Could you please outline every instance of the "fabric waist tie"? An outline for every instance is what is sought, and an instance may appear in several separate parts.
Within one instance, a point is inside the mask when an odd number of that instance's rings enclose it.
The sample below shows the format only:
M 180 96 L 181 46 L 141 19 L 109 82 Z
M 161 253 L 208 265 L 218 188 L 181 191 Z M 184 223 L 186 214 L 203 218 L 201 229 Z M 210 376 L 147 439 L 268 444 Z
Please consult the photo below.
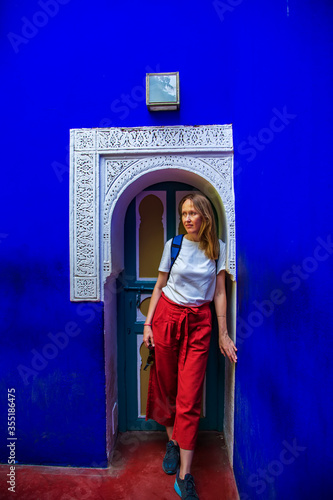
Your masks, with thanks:
M 170 303 L 178 309 L 179 309 L 180 315 L 178 322 L 176 338 L 179 342 L 182 332 L 184 333 L 184 342 L 183 347 L 180 352 L 180 364 L 182 370 L 185 363 L 187 351 L 188 338 L 189 332 L 189 313 L 196 315 L 205 308 L 209 307 L 209 303 L 207 302 L 199 306 L 184 306 L 176 303 L 172 301 L 162 293 L 163 299 Z

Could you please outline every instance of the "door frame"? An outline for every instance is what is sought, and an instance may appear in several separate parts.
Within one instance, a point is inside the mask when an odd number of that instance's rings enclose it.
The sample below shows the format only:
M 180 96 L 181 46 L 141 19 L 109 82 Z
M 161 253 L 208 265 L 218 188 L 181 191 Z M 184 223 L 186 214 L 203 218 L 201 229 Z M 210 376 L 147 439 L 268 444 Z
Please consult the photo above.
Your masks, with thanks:
M 93 129 L 71 129 L 70 160 L 70 283 L 71 301 L 104 302 L 105 316 L 104 332 L 105 344 L 107 453 L 110 459 L 115 444 L 117 431 L 118 394 L 117 371 L 117 294 L 116 279 L 123 268 L 123 233 L 124 215 L 131 199 L 148 186 L 163 181 L 178 181 L 193 185 L 209 197 L 217 211 L 219 223 L 219 237 L 226 242 L 227 250 L 226 272 L 229 301 L 229 333 L 235 342 L 236 332 L 236 263 L 235 208 L 233 181 L 233 142 L 231 125 L 215 125 L 211 126 L 181 126 Z M 225 364 L 225 388 L 224 431 L 230 462 L 233 463 L 235 368 L 228 360 Z

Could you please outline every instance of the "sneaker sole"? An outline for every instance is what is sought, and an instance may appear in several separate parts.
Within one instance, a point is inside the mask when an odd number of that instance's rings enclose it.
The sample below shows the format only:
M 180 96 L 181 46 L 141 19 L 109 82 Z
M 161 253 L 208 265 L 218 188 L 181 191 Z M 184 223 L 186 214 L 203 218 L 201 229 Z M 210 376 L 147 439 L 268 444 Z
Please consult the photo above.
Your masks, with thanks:
M 180 497 L 182 496 L 181 491 L 178 485 L 177 481 L 176 479 L 174 486 L 174 488 L 176 492 Z

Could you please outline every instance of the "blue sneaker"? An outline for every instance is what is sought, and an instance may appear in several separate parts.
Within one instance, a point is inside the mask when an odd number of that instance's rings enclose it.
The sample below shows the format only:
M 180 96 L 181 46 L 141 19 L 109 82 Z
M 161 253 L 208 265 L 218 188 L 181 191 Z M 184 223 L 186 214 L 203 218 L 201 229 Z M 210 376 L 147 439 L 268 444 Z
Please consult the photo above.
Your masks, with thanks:
M 179 467 L 180 453 L 179 445 L 174 443 L 171 439 L 167 444 L 166 453 L 163 460 L 162 467 L 165 473 L 171 475 L 176 473 Z
M 199 498 L 196 492 L 195 487 L 194 479 L 192 475 L 188 473 L 187 473 L 182 481 L 179 476 L 179 470 L 178 470 L 174 486 L 176 493 L 180 496 L 182 500 L 198 500 Z

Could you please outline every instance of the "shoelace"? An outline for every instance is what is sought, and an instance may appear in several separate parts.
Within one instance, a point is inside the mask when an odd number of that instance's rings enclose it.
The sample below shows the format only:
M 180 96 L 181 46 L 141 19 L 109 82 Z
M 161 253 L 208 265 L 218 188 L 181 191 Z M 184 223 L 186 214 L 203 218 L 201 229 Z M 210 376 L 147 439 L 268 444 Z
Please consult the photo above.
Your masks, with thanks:
M 196 493 L 195 489 L 195 485 L 193 476 L 191 476 L 185 480 L 185 488 L 187 493 L 194 494 Z
M 178 457 L 178 451 L 176 445 L 172 444 L 168 444 L 166 455 L 167 455 L 167 459 Z

